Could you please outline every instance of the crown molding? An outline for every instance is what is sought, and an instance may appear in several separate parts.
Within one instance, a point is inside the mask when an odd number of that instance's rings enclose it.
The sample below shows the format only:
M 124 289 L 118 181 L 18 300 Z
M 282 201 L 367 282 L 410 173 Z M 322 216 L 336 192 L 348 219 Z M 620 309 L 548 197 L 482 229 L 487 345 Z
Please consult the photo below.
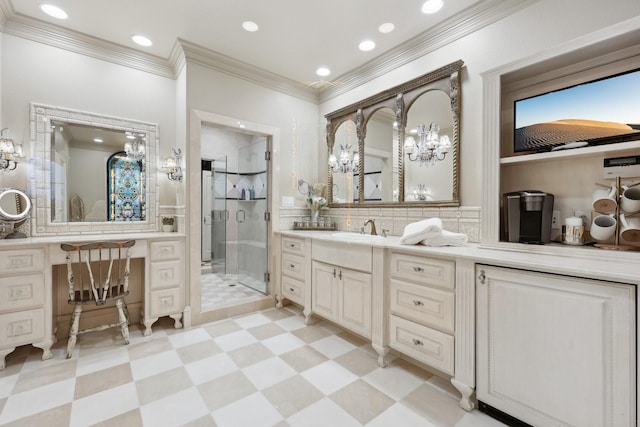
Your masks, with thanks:
M 320 92 L 319 97 L 321 103 L 345 93 L 396 69 L 483 28 L 533 4 L 540 0 L 486 0 L 480 2 L 404 43 L 386 52 L 357 68 L 335 79 L 341 83 L 326 88 Z
M 179 38 L 176 44 L 180 45 L 187 63 L 193 63 L 230 75 L 234 77 L 243 79 L 274 90 L 318 104 L 318 91 L 303 84 L 238 60 Z

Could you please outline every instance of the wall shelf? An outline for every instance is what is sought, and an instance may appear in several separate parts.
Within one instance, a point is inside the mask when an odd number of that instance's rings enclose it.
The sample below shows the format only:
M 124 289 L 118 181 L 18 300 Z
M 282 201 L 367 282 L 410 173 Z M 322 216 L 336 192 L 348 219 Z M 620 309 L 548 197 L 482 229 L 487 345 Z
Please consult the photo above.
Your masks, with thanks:
M 550 152 L 527 154 L 500 158 L 500 165 L 525 164 L 553 160 L 571 159 L 601 156 L 604 154 L 610 154 L 617 157 L 635 153 L 640 149 L 640 140 L 604 145 L 593 146 Z

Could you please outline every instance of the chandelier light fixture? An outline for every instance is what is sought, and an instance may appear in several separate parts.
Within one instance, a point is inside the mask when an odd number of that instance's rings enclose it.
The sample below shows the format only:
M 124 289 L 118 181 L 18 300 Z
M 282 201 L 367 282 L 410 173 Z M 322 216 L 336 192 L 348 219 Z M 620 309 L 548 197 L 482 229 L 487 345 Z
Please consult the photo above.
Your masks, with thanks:
M 181 153 L 181 149 L 173 149 L 172 147 L 173 156 L 168 157 L 163 161 L 161 169 L 166 173 L 169 179 L 173 181 L 181 182 L 183 177 L 182 167 L 180 167 Z
M 332 171 L 336 173 L 349 173 L 347 172 L 357 173 L 359 169 L 359 154 L 355 151 L 351 151 L 352 145 L 340 145 L 340 151 L 338 157 L 332 153 L 329 157 L 328 164 Z
M 405 138 L 404 149 L 410 161 L 418 161 L 420 166 L 425 165 L 429 166 L 433 165 L 438 161 L 444 160 L 448 151 L 451 147 L 451 143 L 449 137 L 445 135 L 439 137 L 439 132 L 440 128 L 438 124 L 432 123 L 427 131 L 425 124 L 420 124 L 417 129 L 417 134 L 420 141 L 416 143 L 414 136 L 408 136 Z
M 145 146 L 145 142 L 141 134 L 127 132 L 127 136 L 128 140 L 124 145 L 124 150 L 128 158 L 132 160 L 139 161 L 144 160 L 146 152 Z
M 23 152 L 22 144 L 15 144 L 11 138 L 4 136 L 4 132 L 9 128 L 5 128 L 0 131 L 0 173 L 6 170 L 10 171 L 15 170 L 20 160 L 24 157 Z

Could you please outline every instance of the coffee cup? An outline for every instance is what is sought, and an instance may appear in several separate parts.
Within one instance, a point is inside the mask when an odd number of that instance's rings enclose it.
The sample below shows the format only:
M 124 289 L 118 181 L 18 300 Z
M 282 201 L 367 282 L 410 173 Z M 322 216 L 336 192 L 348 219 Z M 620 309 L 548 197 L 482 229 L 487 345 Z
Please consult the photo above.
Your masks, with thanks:
M 616 196 L 617 190 L 615 186 L 610 187 L 612 188 L 600 188 L 595 190 L 592 195 L 592 205 L 593 209 L 597 212 L 605 213 L 609 213 L 615 211 L 617 205 Z
M 621 209 L 625 212 L 629 213 L 636 212 L 640 211 L 640 187 L 632 187 L 624 190 L 621 197 Z
M 565 219 L 565 223 L 562 227 L 562 243 L 569 245 L 584 245 L 584 226 L 583 219 L 579 217 L 570 217 Z
M 621 230 L 620 235 L 625 241 L 630 242 L 640 242 L 640 217 L 630 217 L 624 214 L 620 214 L 620 222 Z
M 592 222 L 590 231 L 591 235 L 595 240 L 600 241 L 605 241 L 610 239 L 614 236 L 616 229 L 616 225 L 617 221 L 613 216 L 607 215 L 599 215 L 594 218 Z

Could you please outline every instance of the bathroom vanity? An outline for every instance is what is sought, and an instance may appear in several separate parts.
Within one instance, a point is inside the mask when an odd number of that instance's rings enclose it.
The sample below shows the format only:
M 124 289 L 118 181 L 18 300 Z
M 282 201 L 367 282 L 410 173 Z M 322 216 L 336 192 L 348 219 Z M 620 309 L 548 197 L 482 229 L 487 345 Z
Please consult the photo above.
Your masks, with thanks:
M 461 392 L 461 407 L 471 411 L 477 400 L 490 409 L 495 405 L 514 417 L 534 425 L 547 425 L 552 419 L 560 425 L 636 425 L 637 374 L 636 363 L 636 289 L 640 276 L 634 253 L 605 257 L 599 249 L 555 247 L 551 245 L 535 247 L 512 244 L 507 250 L 474 245 L 463 247 L 428 247 L 420 245 L 400 245 L 398 237 L 367 239 L 358 234 L 303 231 L 281 231 L 276 236 L 276 256 L 281 270 L 277 273 L 278 306 L 289 300 L 301 305 L 309 323 L 316 316 L 326 319 L 370 341 L 377 353 L 379 365 L 385 366 L 385 358 L 390 351 L 446 378 Z M 300 273 L 295 287 L 290 285 L 293 266 L 288 255 L 294 247 L 304 248 L 294 266 Z

